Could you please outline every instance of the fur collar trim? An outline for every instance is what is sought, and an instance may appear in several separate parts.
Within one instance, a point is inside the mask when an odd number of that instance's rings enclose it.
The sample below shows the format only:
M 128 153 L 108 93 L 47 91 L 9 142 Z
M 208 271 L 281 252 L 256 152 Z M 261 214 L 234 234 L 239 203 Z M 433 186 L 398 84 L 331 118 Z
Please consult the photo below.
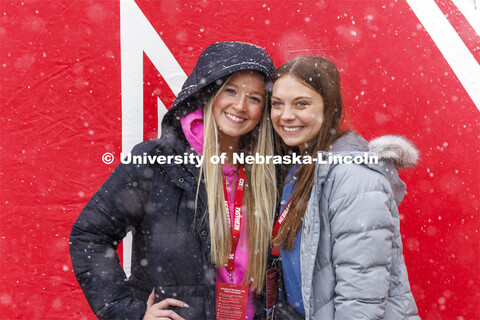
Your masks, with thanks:
M 370 141 L 369 146 L 370 152 L 377 155 L 381 159 L 387 159 L 393 162 L 398 169 L 411 168 L 417 164 L 419 159 L 419 152 L 411 142 L 402 136 L 394 135 L 386 135 Z

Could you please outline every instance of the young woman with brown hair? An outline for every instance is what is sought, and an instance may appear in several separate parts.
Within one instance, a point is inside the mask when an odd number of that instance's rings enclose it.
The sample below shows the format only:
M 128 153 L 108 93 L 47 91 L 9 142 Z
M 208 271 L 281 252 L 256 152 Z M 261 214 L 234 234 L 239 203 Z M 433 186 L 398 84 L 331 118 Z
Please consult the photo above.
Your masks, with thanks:
M 271 117 L 275 131 L 280 154 L 287 155 L 294 153 L 313 157 L 317 160 L 312 164 L 285 166 L 283 170 L 285 181 L 279 218 L 274 228 L 273 244 L 280 252 L 285 300 L 292 306 L 298 316 L 308 319 L 418 319 L 417 310 L 411 291 L 402 251 L 398 206 L 405 193 L 405 185 L 398 176 L 397 168 L 414 166 L 419 154 L 408 141 L 398 136 L 387 136 L 379 138 L 369 144 L 356 133 L 339 130 L 342 114 L 342 100 L 339 74 L 334 64 L 325 58 L 313 57 L 301 57 L 289 61 L 277 69 L 274 78 Z M 378 163 L 360 163 L 365 154 L 379 158 Z M 332 156 L 344 159 L 343 163 L 331 162 Z

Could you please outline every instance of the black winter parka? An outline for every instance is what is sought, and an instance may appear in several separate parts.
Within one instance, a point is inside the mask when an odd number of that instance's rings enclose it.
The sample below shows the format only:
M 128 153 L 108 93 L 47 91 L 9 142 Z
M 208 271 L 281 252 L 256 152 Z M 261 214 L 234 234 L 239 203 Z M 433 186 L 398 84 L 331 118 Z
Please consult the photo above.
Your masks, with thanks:
M 131 164 L 120 164 L 87 204 L 74 224 L 70 238 L 70 251 L 75 274 L 94 313 L 101 319 L 142 319 L 146 309 L 146 300 L 155 286 L 155 303 L 167 298 L 176 298 L 188 304 L 189 308 L 170 308 L 186 319 L 215 319 L 215 301 L 216 267 L 211 263 L 208 218 L 205 214 L 206 206 L 206 194 L 204 182 L 200 183 L 196 200 L 199 170 L 193 163 L 175 164 Z M 228 75 L 241 70 L 254 70 L 261 73 L 268 82 L 274 71 L 274 65 L 269 55 L 260 47 L 240 42 L 214 43 L 204 51 L 171 108 L 162 120 L 162 138 L 141 143 L 133 149 L 132 155 L 188 155 L 195 152 L 187 142 L 180 124 L 180 118 L 193 111 L 204 103 L 205 99 L 221 85 Z M 115 251 L 129 230 L 133 235 L 132 262 L 131 276 L 127 279 Z M 257 308 L 258 318 L 264 313 L 260 302 Z

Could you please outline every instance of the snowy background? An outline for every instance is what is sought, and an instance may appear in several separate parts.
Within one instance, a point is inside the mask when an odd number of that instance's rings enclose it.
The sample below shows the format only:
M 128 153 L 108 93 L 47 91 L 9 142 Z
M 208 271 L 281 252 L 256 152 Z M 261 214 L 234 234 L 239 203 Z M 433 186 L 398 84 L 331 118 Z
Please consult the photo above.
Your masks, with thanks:
M 37 0 L 12 1 L 0 0 L 0 104 L 1 108 L 0 129 L 0 319 L 95 319 L 72 272 L 68 248 L 69 229 L 85 204 L 119 162 L 119 155 L 134 143 L 158 136 L 158 121 L 171 104 L 185 75 L 190 73 L 200 52 L 212 42 L 237 40 L 255 43 L 266 48 L 278 65 L 298 55 L 324 55 L 333 60 L 340 69 L 348 125 L 369 139 L 386 134 L 402 134 L 421 150 L 421 162 L 417 167 L 400 173 L 409 190 L 400 208 L 404 252 L 412 289 L 422 319 L 480 320 L 480 234 L 479 210 L 480 202 L 480 2 L 471 0 L 397 0 L 238 1 L 172 0 L 157 1 L 109 0 Z M 101 161 L 105 151 L 115 155 L 114 163 L 107 165 Z

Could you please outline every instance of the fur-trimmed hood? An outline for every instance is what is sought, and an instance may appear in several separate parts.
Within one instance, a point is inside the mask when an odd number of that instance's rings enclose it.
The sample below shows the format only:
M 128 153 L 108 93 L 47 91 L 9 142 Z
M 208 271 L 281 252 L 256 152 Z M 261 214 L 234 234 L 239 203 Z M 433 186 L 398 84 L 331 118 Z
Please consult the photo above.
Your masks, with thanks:
M 397 135 L 387 135 L 376 138 L 372 140 L 368 143 L 365 139 L 358 134 L 352 131 L 337 140 L 329 151 L 332 152 L 352 152 L 356 151 L 363 152 L 369 152 L 373 155 L 377 156 L 380 160 L 389 161 L 393 163 L 397 169 L 413 168 L 417 163 L 419 159 L 419 152 L 411 142 L 403 136 Z
M 369 168 L 380 173 L 386 177 L 392 188 L 398 206 L 402 200 L 406 191 L 406 184 L 399 178 L 397 170 L 414 167 L 417 163 L 419 159 L 419 152 L 410 141 L 403 137 L 398 135 L 387 135 L 376 138 L 369 143 L 362 137 L 358 134 L 354 132 L 350 132 L 337 140 L 329 151 L 333 153 L 339 153 L 344 155 L 349 154 L 358 154 L 358 152 L 367 152 L 372 155 L 378 157 L 379 163 L 370 163 L 364 164 Z M 326 170 L 332 170 L 334 165 Z
M 379 164 L 373 164 L 367 165 L 372 169 L 383 174 L 391 184 L 397 207 L 405 196 L 406 190 L 406 185 L 400 178 L 397 171 L 398 169 L 412 168 L 416 165 L 419 159 L 419 152 L 410 141 L 404 137 L 396 135 L 386 135 L 372 140 L 369 144 L 369 150 L 371 154 L 378 156 L 379 160 Z
M 377 155 L 380 159 L 384 159 L 392 161 L 398 169 L 411 168 L 415 166 L 419 159 L 419 152 L 411 142 L 402 136 L 394 135 L 386 135 L 370 141 L 369 146 L 370 153 Z

